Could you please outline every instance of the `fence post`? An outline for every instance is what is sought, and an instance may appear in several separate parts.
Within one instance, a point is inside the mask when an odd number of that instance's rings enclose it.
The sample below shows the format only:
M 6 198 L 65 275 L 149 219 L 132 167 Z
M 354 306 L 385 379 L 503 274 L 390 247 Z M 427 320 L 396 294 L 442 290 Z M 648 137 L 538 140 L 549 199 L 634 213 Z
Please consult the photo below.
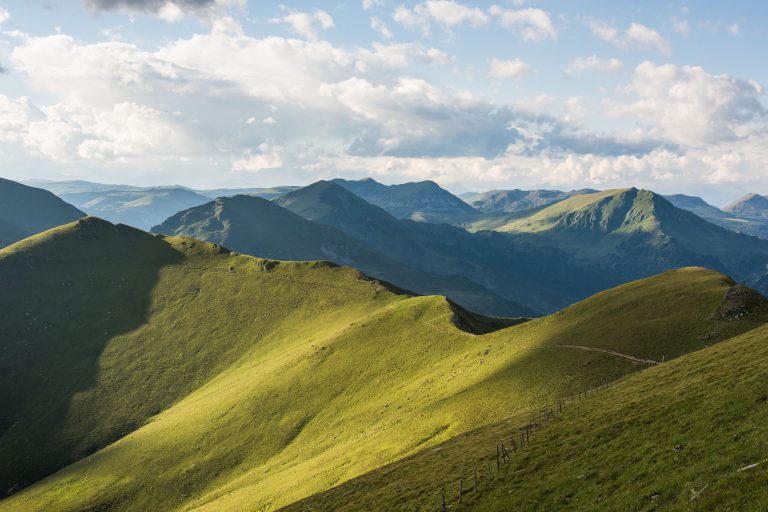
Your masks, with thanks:
M 463 503 L 462 502 L 463 486 L 463 478 L 460 478 L 459 481 L 458 500 L 459 504 Z
M 478 489 L 477 474 L 477 469 L 474 469 L 474 475 L 473 473 L 474 483 L 474 493 L 477 497 L 478 493 Z

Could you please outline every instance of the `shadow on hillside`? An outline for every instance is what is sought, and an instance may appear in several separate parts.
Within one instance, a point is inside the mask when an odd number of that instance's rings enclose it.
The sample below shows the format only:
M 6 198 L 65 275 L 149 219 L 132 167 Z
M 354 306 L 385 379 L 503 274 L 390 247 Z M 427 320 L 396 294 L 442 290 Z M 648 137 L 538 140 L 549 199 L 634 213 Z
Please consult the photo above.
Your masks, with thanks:
M 3 312 L 0 322 L 0 459 L 0 498 L 42 478 L 115 440 L 103 438 L 88 445 L 81 441 L 89 432 L 71 428 L 65 433 L 71 400 L 77 393 L 94 385 L 99 371 L 99 358 L 106 345 L 117 335 L 133 331 L 147 321 L 152 291 L 157 282 L 160 269 L 181 260 L 183 256 L 161 239 L 122 225 L 115 226 L 95 218 L 79 220 L 76 227 L 0 260 L 0 308 Z M 82 430 L 89 421 L 79 422 Z

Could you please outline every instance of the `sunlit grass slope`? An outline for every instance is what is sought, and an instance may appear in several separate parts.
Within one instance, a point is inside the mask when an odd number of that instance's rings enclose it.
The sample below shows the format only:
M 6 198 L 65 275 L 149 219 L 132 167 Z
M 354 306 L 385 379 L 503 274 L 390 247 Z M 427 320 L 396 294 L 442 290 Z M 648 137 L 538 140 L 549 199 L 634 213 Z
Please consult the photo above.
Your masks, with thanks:
M 731 292 L 734 284 L 722 275 L 702 269 L 686 269 L 607 291 L 555 315 L 479 336 L 457 328 L 456 316 L 463 314 L 442 297 L 401 296 L 351 270 L 320 263 L 279 263 L 230 253 L 216 245 L 180 238 L 160 238 L 92 218 L 39 235 L 0 252 L 0 277 L 14 286 L 0 292 L 3 370 L 0 374 L 3 426 L 0 436 L 1 485 L 25 484 L 65 466 L 62 470 L 0 502 L 0 510 L 264 510 L 286 505 L 471 430 L 497 422 L 563 392 L 616 373 L 648 366 L 614 355 L 561 345 L 594 347 L 648 359 L 697 348 L 748 330 L 765 322 L 764 314 L 746 305 L 751 297 Z M 475 321 L 465 316 L 459 323 L 466 325 Z
M 510 438 L 530 417 L 525 415 L 482 428 L 352 480 L 330 490 L 286 507 L 286 511 L 419 510 L 440 510 L 443 491 L 451 510 L 507 511 L 512 510 L 734 510 L 764 510 L 768 508 L 768 409 L 766 405 L 768 384 L 768 327 L 762 327 L 667 363 L 644 370 L 582 401 L 567 402 L 565 413 L 536 432 L 530 444 L 497 471 L 495 465 L 495 446 L 503 439 L 509 448 Z M 458 479 L 464 478 L 462 505 L 458 504 Z M 479 471 L 478 496 L 474 491 L 473 470 Z M 486 470 L 491 462 L 491 479 Z

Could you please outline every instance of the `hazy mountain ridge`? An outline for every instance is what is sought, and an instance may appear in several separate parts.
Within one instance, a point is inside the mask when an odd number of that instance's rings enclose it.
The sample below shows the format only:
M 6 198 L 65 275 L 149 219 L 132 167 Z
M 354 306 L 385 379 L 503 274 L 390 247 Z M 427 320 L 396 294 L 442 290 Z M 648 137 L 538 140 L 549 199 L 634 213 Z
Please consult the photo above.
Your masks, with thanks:
M 69 193 L 60 193 L 61 198 L 77 206 L 90 215 L 97 216 L 111 222 L 125 224 L 141 229 L 148 230 L 154 225 L 164 220 L 178 211 L 207 202 L 208 198 L 185 188 L 173 187 L 164 187 L 132 191 L 128 190 L 115 190 Z
M 430 270 L 428 265 L 409 266 L 409 261 L 392 257 L 391 251 L 381 251 L 362 240 L 349 235 L 330 224 L 308 220 L 272 202 L 252 196 L 236 196 L 232 198 L 220 198 L 201 206 L 180 212 L 152 229 L 153 232 L 169 235 L 182 235 L 220 244 L 243 253 L 256 256 L 288 260 L 327 260 L 340 264 L 355 267 L 368 274 L 421 294 L 443 294 L 465 307 L 481 313 L 502 316 L 536 316 L 536 310 L 499 295 L 460 275 L 443 275 Z M 369 205 L 341 187 L 327 183 L 343 192 L 346 198 L 397 223 L 395 219 L 376 207 Z
M 511 190 L 494 190 L 465 196 L 467 202 L 476 209 L 488 213 L 513 213 L 548 206 L 574 195 L 596 193 L 598 190 L 588 189 L 575 190 L 567 192 L 556 190 L 526 190 L 515 189 Z
M 347 189 L 372 204 L 380 207 L 397 218 L 436 223 L 460 224 L 473 220 L 482 214 L 462 200 L 442 188 L 433 181 L 427 181 L 390 185 L 383 185 L 370 178 L 355 181 L 342 179 L 335 179 L 331 181 Z
M 63 201 L 48 191 L 0 178 L 0 247 L 6 246 L 40 232 L 85 216 L 83 212 Z

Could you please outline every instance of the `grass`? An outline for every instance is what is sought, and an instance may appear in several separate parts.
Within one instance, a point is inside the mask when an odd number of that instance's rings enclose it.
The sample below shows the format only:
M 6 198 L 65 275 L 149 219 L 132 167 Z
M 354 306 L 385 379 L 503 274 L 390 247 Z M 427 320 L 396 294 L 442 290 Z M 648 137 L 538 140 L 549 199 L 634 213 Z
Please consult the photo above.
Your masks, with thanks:
M 525 415 L 482 428 L 348 482 L 340 486 L 286 507 L 285 511 L 404 510 L 439 510 L 443 491 L 452 510 L 506 511 L 511 510 L 765 510 L 768 505 L 768 430 L 767 385 L 768 327 L 764 326 L 724 342 L 637 373 L 583 400 L 567 404 L 564 414 L 535 432 L 530 444 L 516 454 L 497 471 L 495 467 L 495 444 L 512 436 L 530 418 Z M 462 505 L 458 504 L 458 479 L 464 479 Z M 473 471 L 478 470 L 478 495 L 474 493 Z
M 0 431 L 1 485 L 34 484 L 0 502 L 0 510 L 266 510 L 284 506 L 474 430 L 506 420 L 560 394 L 614 374 L 648 366 L 605 353 L 560 346 L 567 344 L 612 350 L 646 358 L 693 350 L 750 330 L 766 321 L 762 312 L 734 318 L 713 317 L 734 283 L 720 274 L 702 269 L 685 269 L 607 291 L 552 316 L 501 329 L 485 318 L 464 314 L 441 296 L 403 296 L 355 271 L 325 263 L 277 262 L 230 253 L 215 245 L 178 237 L 159 238 L 92 218 L 39 235 L 0 251 L 0 277 L 24 295 L 0 293 L 3 360 L 12 373 L 0 372 L 4 426 Z M 457 324 L 474 326 L 488 334 L 478 335 L 457 328 Z M 9 364 L 22 356 L 24 364 Z

